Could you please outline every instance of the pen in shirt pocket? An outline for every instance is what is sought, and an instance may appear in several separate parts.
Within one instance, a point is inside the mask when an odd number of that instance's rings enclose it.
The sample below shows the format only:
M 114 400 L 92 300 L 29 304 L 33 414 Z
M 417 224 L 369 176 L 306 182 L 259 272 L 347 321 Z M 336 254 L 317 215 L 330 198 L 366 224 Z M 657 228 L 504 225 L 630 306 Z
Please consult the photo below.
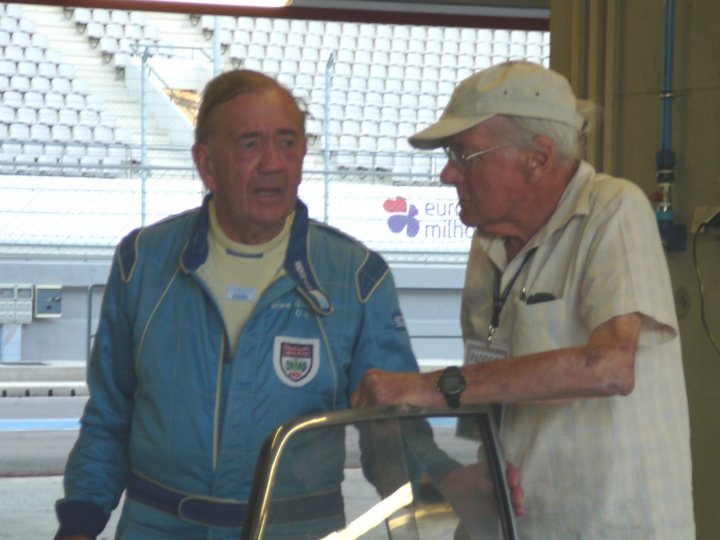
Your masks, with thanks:
M 542 292 L 535 293 L 528 295 L 526 290 L 527 289 L 523 288 L 520 295 L 520 300 L 528 305 L 536 304 L 551 301 L 557 299 L 552 293 Z

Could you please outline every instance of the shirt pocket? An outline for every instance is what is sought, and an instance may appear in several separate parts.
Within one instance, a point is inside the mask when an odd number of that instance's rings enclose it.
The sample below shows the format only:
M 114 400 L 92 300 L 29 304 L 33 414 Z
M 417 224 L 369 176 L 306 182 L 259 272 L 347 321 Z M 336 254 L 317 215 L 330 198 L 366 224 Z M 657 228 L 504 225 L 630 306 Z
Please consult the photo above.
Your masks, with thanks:
M 518 299 L 513 301 L 514 313 L 514 319 L 512 325 L 511 356 L 519 356 L 556 349 L 584 345 L 588 337 L 577 308 L 562 298 L 550 300 L 533 304 L 528 304 Z

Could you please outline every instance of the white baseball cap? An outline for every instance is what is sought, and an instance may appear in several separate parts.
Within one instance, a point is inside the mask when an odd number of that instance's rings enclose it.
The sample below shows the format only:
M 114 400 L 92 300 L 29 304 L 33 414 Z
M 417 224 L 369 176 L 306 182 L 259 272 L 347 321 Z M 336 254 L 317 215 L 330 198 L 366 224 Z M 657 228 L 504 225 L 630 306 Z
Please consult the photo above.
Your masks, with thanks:
M 475 73 L 458 84 L 440 118 L 437 122 L 408 138 L 409 143 L 415 148 L 430 149 L 442 146 L 447 138 L 471 128 L 497 115 L 524 116 L 561 122 L 581 130 L 585 121 L 578 111 L 576 99 L 567 79 L 558 73 L 537 64 L 525 61 L 517 61 L 499 64 Z

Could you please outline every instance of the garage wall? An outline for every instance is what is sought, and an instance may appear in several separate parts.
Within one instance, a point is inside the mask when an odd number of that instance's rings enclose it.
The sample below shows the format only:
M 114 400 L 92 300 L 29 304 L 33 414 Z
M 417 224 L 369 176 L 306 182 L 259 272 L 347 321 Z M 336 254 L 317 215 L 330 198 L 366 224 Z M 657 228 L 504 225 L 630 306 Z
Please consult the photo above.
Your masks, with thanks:
M 605 107 L 604 128 L 594 148 L 594 162 L 607 172 L 634 180 L 649 194 L 657 189 L 655 155 L 661 146 L 664 36 L 664 2 L 657 0 L 553 0 L 551 6 L 552 66 L 569 76 L 582 97 L 595 99 Z M 672 122 L 671 146 L 677 154 L 673 198 L 676 222 L 690 226 L 697 206 L 720 205 L 720 44 L 714 22 L 720 20 L 720 3 L 715 0 L 684 0 L 675 2 Z M 718 338 L 720 334 L 720 271 L 720 243 L 717 233 L 697 237 L 697 266 L 694 261 L 691 235 L 686 250 L 668 253 L 680 325 L 691 418 L 697 539 L 715 538 L 720 527 L 720 514 L 716 502 L 720 489 L 720 463 L 716 457 L 720 442 L 720 356 L 704 331 L 701 316 L 701 298 L 695 272 L 698 268 L 703 281 L 705 311 L 708 329 Z

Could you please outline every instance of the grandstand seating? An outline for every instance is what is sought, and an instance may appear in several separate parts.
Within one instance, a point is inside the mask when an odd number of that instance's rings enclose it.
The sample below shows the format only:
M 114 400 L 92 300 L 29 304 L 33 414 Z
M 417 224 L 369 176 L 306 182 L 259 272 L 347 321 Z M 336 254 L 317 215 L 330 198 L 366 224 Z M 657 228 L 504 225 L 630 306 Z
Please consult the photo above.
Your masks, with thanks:
M 0 110 L 0 134 L 5 142 L 0 153 L 1 169 L 4 175 L 11 171 L 20 174 L 57 174 L 62 154 L 69 150 L 63 145 L 74 145 L 69 154 L 76 154 L 78 166 L 81 157 L 98 155 L 95 147 L 117 143 L 113 133 L 114 126 L 103 122 L 98 111 L 87 105 L 86 97 L 91 93 L 87 82 L 76 76 L 74 66 L 63 61 L 61 54 L 50 48 L 48 37 L 37 31 L 36 23 L 24 15 L 22 4 L 0 4 L 0 44 L 3 53 L 0 62 L 0 91 L 3 95 Z M 103 176 L 116 176 L 122 170 L 115 156 L 116 168 L 103 170 Z
M 328 122 L 330 139 L 326 144 L 339 144 L 329 148 L 338 155 L 338 166 L 352 168 L 354 154 L 357 168 L 369 168 L 368 152 L 411 152 L 406 140 L 408 134 L 432 122 L 447 102 L 456 83 L 478 69 L 506 59 L 526 58 L 548 64 L 547 33 L 537 32 L 433 27 L 312 21 L 302 25 L 307 34 L 292 37 L 294 45 L 292 58 L 297 61 L 297 70 L 289 69 L 290 63 L 275 60 L 288 58 L 288 48 L 271 48 L 271 36 L 285 36 L 285 43 L 290 42 L 286 21 L 280 27 L 270 19 L 239 18 L 235 27 L 235 39 L 228 51 L 232 65 L 260 69 L 278 77 L 299 92 L 307 91 L 311 101 L 310 114 L 324 116 L 324 90 L 317 86 L 318 78 L 288 76 L 288 72 L 324 74 L 331 53 L 335 59 L 330 72 L 332 88 L 347 92 L 331 92 L 331 114 L 342 111 L 340 119 L 355 120 L 349 114 L 376 121 L 364 124 L 358 133 L 356 122 Z M 380 169 L 402 170 L 409 165 L 413 172 L 428 169 L 429 156 L 409 161 L 400 154 L 395 157 L 383 155 L 376 160 Z M 310 130 L 325 129 L 322 122 L 312 123 Z M 210 25 L 205 25 L 205 33 L 211 38 Z
M 315 150 L 329 149 L 338 168 L 426 173 L 433 167 L 433 154 L 416 155 L 406 142 L 408 135 L 432 122 L 446 104 L 456 83 L 476 70 L 507 59 L 525 58 L 547 64 L 549 53 L 549 32 L 439 27 L 323 21 L 284 20 L 259 17 L 190 17 L 191 22 L 208 42 L 219 28 L 223 66 L 257 69 L 274 76 L 304 98 L 311 116 L 306 125 Z M 3 140 L 0 162 L 9 159 L 27 171 L 34 162 L 44 174 L 50 174 L 53 163 L 75 173 L 85 166 L 101 171 L 105 164 L 122 164 L 128 148 L 122 149 L 124 134 L 99 103 L 85 80 L 77 76 L 73 67 L 48 45 L 48 39 L 24 13 L 20 4 L 0 4 L 0 94 L 0 134 Z M 100 61 L 113 65 L 120 77 L 130 58 L 145 46 L 155 47 L 155 54 L 172 55 L 159 30 L 143 12 L 76 7 L 63 9 L 65 17 L 98 53 Z M 331 82 L 331 90 L 325 91 L 326 74 Z M 330 116 L 325 118 L 327 94 Z
M 159 31 L 147 22 L 144 12 L 129 12 L 121 10 L 112 10 L 97 8 L 66 8 L 66 17 L 74 21 L 77 31 L 86 36 L 91 46 L 99 50 L 104 63 L 112 63 L 120 78 L 130 57 L 137 51 L 149 46 L 153 48 L 154 54 L 166 54 L 160 50 L 156 48 L 160 43 Z

